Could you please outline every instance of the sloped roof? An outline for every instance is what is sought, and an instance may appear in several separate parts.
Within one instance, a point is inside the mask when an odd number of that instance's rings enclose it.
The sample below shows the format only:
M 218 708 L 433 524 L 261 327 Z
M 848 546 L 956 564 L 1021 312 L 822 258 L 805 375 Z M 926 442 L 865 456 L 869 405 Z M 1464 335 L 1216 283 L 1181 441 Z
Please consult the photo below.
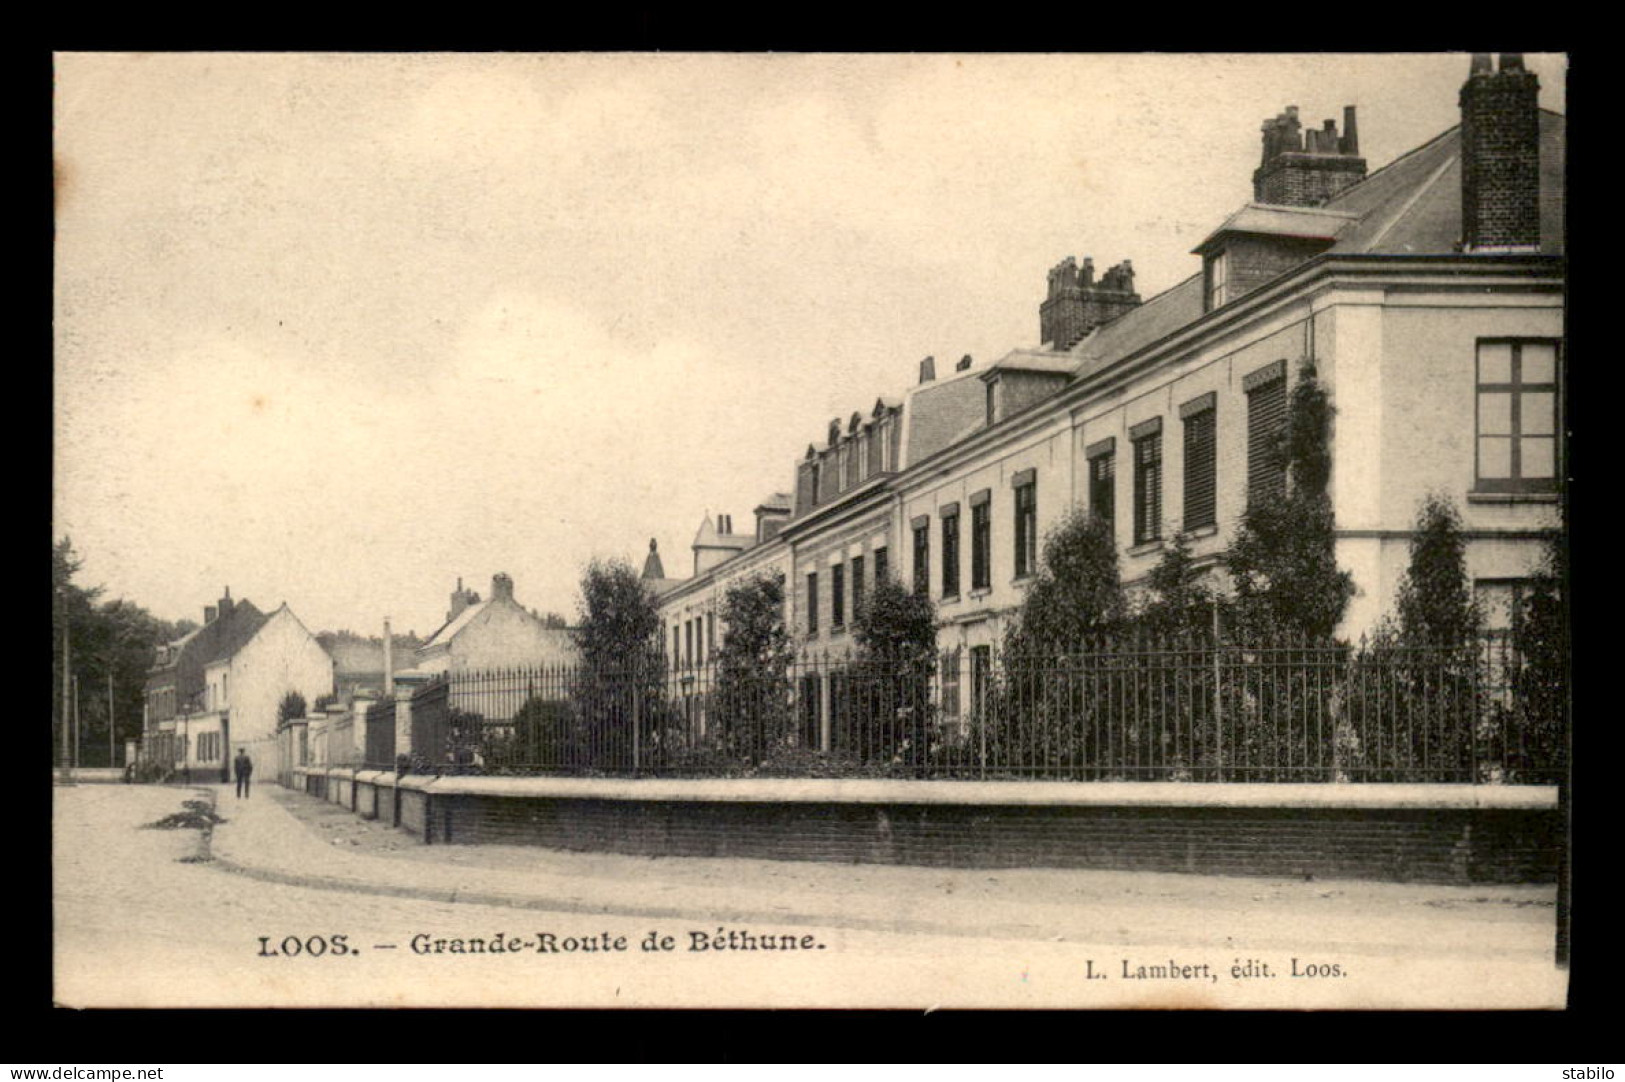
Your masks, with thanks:
M 1359 215 L 1351 212 L 1335 212 L 1322 208 L 1309 208 L 1252 203 L 1248 203 L 1229 217 L 1193 251 L 1200 253 L 1212 246 L 1221 235 L 1232 232 L 1331 240 L 1358 220 Z
M 1003 370 L 1045 373 L 1071 374 L 1077 368 L 1077 359 L 1069 354 L 1059 354 L 1051 351 L 1018 349 L 1013 351 L 991 365 L 981 370 L 982 379 L 986 379 L 990 373 Z
M 220 616 L 200 630 L 195 641 L 199 660 L 206 665 L 231 657 L 251 639 L 270 618 L 246 600 L 236 601 L 229 613 Z
M 1335 253 L 1406 254 L 1443 254 L 1455 252 L 1462 233 L 1461 198 L 1461 141 L 1459 125 L 1400 158 L 1328 202 L 1325 209 L 1358 213 L 1361 221 L 1341 235 L 1331 250 Z M 1564 251 L 1566 148 L 1566 118 L 1559 113 L 1540 111 L 1540 254 L 1559 255 Z
M 440 627 L 421 645 L 420 650 L 442 643 L 448 642 L 491 604 L 491 599 L 468 606 L 453 619 Z
M 1109 362 L 1133 352 L 1178 330 L 1203 315 L 1202 274 L 1198 273 L 1096 329 L 1073 348 L 1070 353 L 1081 360 L 1077 370 L 1079 376 L 1087 375 Z
M 755 510 L 760 511 L 764 510 L 773 511 L 789 511 L 793 509 L 793 494 L 776 492 L 761 501 Z

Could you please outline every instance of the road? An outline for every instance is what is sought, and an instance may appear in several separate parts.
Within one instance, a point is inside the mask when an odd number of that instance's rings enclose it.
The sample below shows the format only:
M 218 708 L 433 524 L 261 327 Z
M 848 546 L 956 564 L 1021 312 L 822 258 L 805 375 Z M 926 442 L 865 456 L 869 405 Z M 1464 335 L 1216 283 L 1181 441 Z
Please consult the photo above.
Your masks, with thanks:
M 881 929 L 845 917 L 829 893 L 857 883 L 898 893 L 928 881 L 952 892 L 959 883 L 995 881 L 991 875 L 752 862 L 629 861 L 628 898 L 657 897 L 683 915 L 657 917 L 466 904 L 264 882 L 198 859 L 200 831 L 142 828 L 179 809 L 188 791 L 157 786 L 87 785 L 54 790 L 55 1000 L 68 1006 L 591 1006 L 1108 1007 L 1555 1006 L 1563 1000 L 1564 976 L 1550 964 L 1552 911 L 1545 888 L 1422 888 L 1380 884 L 1313 885 L 1313 893 L 1263 881 L 1077 872 L 999 873 L 1033 901 L 1028 909 L 1006 899 L 985 929 L 932 922 Z M 684 908 L 686 884 L 719 868 L 742 881 L 787 875 L 801 898 L 821 890 L 826 921 L 728 923 L 707 903 Z M 504 854 L 454 846 L 433 859 L 501 861 Z M 898 897 L 898 908 L 925 911 L 928 899 Z

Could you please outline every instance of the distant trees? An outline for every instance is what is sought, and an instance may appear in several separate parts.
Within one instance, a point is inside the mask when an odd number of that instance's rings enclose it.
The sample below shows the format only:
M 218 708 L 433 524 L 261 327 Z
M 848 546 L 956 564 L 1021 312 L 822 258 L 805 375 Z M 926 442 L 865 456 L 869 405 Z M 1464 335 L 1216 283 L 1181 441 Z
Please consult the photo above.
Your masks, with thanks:
M 307 715 L 307 703 L 303 695 L 297 691 L 289 691 L 282 698 L 279 703 L 277 716 L 279 728 L 287 722 L 303 718 Z
M 72 677 L 77 677 L 79 689 L 80 761 L 88 765 L 105 764 L 109 739 L 109 681 L 112 686 L 112 734 L 116 755 L 121 754 L 123 741 L 140 737 L 147 675 L 154 660 L 156 647 L 196 629 L 196 623 L 184 620 L 174 623 L 158 619 L 142 607 L 125 599 L 103 600 L 103 587 L 87 587 L 76 581 L 83 563 L 68 537 L 52 542 L 52 725 L 62 718 L 64 632 L 70 654 L 68 695 L 72 696 Z M 60 731 L 53 741 L 53 753 L 61 749 Z

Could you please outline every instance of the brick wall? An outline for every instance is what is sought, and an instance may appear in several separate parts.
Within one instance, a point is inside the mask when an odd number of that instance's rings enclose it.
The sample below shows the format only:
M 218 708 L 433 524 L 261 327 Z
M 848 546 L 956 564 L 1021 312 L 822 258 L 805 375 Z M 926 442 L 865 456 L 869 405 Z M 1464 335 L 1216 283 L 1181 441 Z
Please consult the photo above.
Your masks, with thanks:
M 435 794 L 429 822 L 432 842 L 533 844 L 562 849 L 654 856 L 728 857 L 987 868 L 1048 867 L 1451 883 L 1554 881 L 1561 824 L 1554 809 L 1441 809 L 1074 807 L 817 803 L 806 804 L 523 798 Z
M 1540 191 L 1538 84 L 1536 76 L 1519 68 L 1509 68 L 1504 57 L 1499 72 L 1476 71 L 1462 88 L 1460 99 L 1462 115 L 1462 208 L 1463 244 L 1469 249 L 1536 246 L 1540 243 Z
M 1287 153 L 1275 158 L 1254 173 L 1255 201 L 1268 204 L 1308 207 L 1321 206 L 1344 189 L 1364 179 L 1367 165 L 1363 158 Z

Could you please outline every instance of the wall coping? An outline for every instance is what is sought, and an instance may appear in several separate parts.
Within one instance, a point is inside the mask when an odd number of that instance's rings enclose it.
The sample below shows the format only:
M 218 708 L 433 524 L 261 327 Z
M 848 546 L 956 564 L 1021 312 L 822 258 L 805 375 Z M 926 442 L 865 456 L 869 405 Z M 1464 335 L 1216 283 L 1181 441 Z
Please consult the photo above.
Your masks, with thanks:
M 1548 809 L 1557 807 L 1556 786 L 1437 784 L 1340 783 L 1302 784 L 1125 782 L 926 781 L 869 779 L 660 779 L 456 776 L 439 777 L 405 776 L 396 783 L 401 788 L 434 794 L 522 798 L 589 799 L 624 801 L 953 805 L 1266 808 L 1429 809 Z

